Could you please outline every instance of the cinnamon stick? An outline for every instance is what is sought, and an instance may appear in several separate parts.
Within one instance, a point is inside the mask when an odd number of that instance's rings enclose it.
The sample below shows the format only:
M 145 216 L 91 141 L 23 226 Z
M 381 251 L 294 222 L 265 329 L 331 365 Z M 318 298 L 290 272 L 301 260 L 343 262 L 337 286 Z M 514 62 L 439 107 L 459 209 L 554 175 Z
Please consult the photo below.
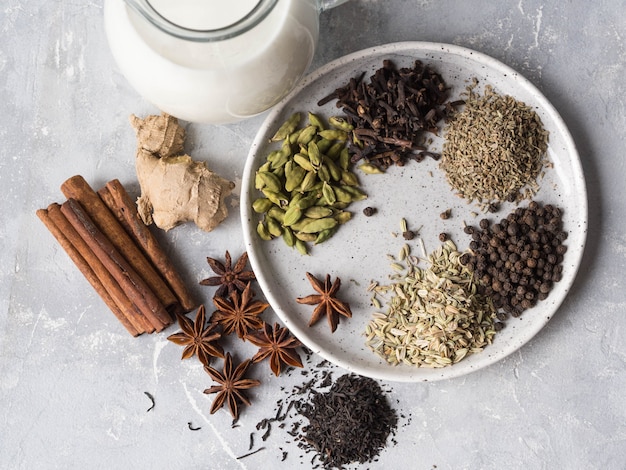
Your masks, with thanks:
M 156 296 L 165 308 L 176 311 L 178 302 L 176 297 L 156 270 L 146 258 L 121 225 L 97 194 L 79 174 L 64 182 L 61 186 L 61 190 L 67 198 L 78 201 L 98 229 L 122 256 Z
M 171 317 L 155 293 L 116 248 L 106 235 L 99 229 L 86 211 L 77 200 L 70 198 L 61 205 L 61 211 L 77 232 L 118 283 L 128 297 L 151 323 L 157 331 L 161 331 L 173 321 Z
M 196 308 L 197 304 L 188 290 L 187 286 L 153 234 L 140 218 L 135 204 L 119 180 L 115 179 L 106 183 L 106 185 L 97 192 L 101 199 L 142 250 L 144 254 L 153 264 L 168 284 L 180 304 L 182 312 L 188 312 Z
M 140 333 L 146 332 L 153 333 L 156 329 L 128 297 L 120 285 L 102 263 L 96 256 L 89 246 L 78 233 L 64 215 L 61 210 L 61 206 L 57 203 L 49 205 L 48 212 L 53 223 L 62 230 L 77 251 L 88 263 L 106 290 L 124 314 L 135 326 Z
M 46 209 L 37 210 L 36 214 L 55 238 L 76 266 L 100 297 L 132 336 L 137 336 L 143 332 L 140 326 L 134 322 L 127 316 L 118 303 L 109 292 L 92 266 L 97 259 L 88 260 L 80 251 L 77 247 L 77 240 L 81 240 L 67 220 L 60 212 L 60 206 L 57 204 L 52 204 Z

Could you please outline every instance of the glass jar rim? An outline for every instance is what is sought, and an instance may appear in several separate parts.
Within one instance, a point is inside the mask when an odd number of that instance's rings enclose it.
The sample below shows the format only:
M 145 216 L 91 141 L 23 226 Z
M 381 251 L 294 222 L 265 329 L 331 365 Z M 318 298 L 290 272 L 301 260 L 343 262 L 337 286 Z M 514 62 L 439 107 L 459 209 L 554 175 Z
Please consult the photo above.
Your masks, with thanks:
M 227 26 L 221 28 L 204 30 L 185 27 L 175 23 L 169 20 L 163 16 L 151 5 L 150 0 L 123 0 L 127 5 L 132 8 L 153 25 L 168 35 L 176 37 L 180 39 L 197 42 L 214 42 L 224 40 L 238 36 L 248 31 L 258 25 L 272 10 L 279 0 L 260 0 L 250 12 L 239 20 Z

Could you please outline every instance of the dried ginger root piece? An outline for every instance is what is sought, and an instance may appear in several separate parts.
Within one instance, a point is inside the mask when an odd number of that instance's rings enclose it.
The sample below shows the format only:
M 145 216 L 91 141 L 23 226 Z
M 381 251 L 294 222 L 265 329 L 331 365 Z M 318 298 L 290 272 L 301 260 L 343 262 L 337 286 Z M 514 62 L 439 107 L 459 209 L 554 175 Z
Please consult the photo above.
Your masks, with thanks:
M 183 152 L 185 132 L 176 118 L 163 112 L 160 116 L 152 115 L 143 119 L 131 114 L 131 124 L 137 133 L 138 145 L 136 159 L 136 170 L 142 194 L 137 201 L 139 213 L 146 226 L 154 222 L 159 228 L 167 231 L 184 222 L 193 221 L 202 230 L 211 231 L 227 217 L 228 211 L 224 201 L 234 188 L 235 184 L 210 171 L 205 162 L 195 161 Z

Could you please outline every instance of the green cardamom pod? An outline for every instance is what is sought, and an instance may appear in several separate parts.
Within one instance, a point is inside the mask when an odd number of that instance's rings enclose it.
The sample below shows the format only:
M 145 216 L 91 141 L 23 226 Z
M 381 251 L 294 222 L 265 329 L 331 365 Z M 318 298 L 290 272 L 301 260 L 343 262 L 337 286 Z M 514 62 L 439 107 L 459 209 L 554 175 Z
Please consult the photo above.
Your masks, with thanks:
M 297 203 L 298 207 L 300 207 L 300 209 L 305 210 L 312 206 L 316 203 L 319 198 L 318 194 L 314 193 L 301 198 Z
M 314 126 L 318 129 L 318 131 L 324 130 L 326 126 L 320 117 L 313 113 L 309 112 L 308 115 L 309 123 Z
M 263 188 L 276 192 L 280 192 L 282 188 L 282 184 L 278 176 L 270 172 L 257 172 L 257 175 L 263 183 Z
M 358 166 L 358 168 L 362 171 L 367 174 L 380 174 L 384 173 L 380 168 L 374 165 L 368 163 L 364 163 Z
M 337 129 L 329 129 L 318 132 L 318 136 L 331 140 L 338 140 L 344 142 L 348 140 L 348 134 L 346 131 Z
M 289 117 L 279 128 L 272 138 L 269 140 L 273 142 L 282 140 L 288 137 L 296 128 L 300 122 L 301 116 L 299 112 L 296 112 Z
M 345 149 L 347 150 L 345 143 L 346 142 L 335 142 L 325 153 L 327 156 L 333 160 L 337 160 L 343 150 Z
M 269 161 L 270 164 L 273 162 L 283 154 L 282 150 L 274 150 L 269 153 L 266 160 L 266 165 Z M 270 165 L 268 165 L 267 171 L 268 170 L 271 165 Z M 261 171 L 261 169 L 258 170 Z
M 332 216 L 334 212 L 332 208 L 325 206 L 312 206 L 307 209 L 304 213 L 305 217 L 316 219 Z
M 297 192 L 291 195 L 291 199 L 289 202 L 288 207 L 291 207 L 299 203 L 299 202 L 304 196 L 304 194 L 302 193 Z
M 286 170 L 285 179 L 285 189 L 287 192 L 291 192 L 295 190 L 303 181 L 306 175 L 307 175 L 307 171 L 299 165 L 291 161 L 292 165 L 289 174 Z
M 316 245 L 324 242 L 330 238 L 336 233 L 338 226 L 335 226 L 335 227 L 328 229 L 323 230 L 318 233 L 315 240 L 314 239 L 314 244 Z
M 333 143 L 333 142 L 327 139 L 320 138 L 316 143 L 321 153 L 326 154 L 327 151 L 332 147 Z
M 317 239 L 317 234 L 313 233 L 309 233 L 297 232 L 294 234 L 295 238 L 304 242 L 313 242 Z
M 289 201 L 288 197 L 283 193 L 279 191 L 273 191 L 263 187 L 262 191 L 266 198 L 267 198 L 275 204 L 280 207 L 284 207 L 288 205 Z
M 303 179 L 303 180 L 298 189 L 298 191 L 303 192 L 311 191 L 314 187 L 318 181 L 317 173 L 313 171 L 308 171 Z
M 293 231 L 288 227 L 283 227 L 283 232 L 282 236 L 284 241 L 287 246 L 292 247 L 295 245 L 295 241 L 296 241 Z
M 301 153 L 296 153 L 293 158 L 294 162 L 295 162 L 307 171 L 316 171 L 316 169 L 312 164 L 310 160 L 306 156 Z
M 300 128 L 291 133 L 286 140 L 291 145 L 292 145 L 296 144 L 298 139 L 304 128 Z
M 253 210 L 258 213 L 264 213 L 268 211 L 273 205 L 273 204 L 269 199 L 265 198 L 257 198 L 252 204 Z
M 351 161 L 351 159 L 349 151 L 347 147 L 344 147 L 341 151 L 338 159 L 338 163 L 340 167 L 344 170 L 349 170 Z
M 286 210 L 284 218 L 282 222 L 283 226 L 290 226 L 298 222 L 302 216 L 302 210 L 297 204 L 290 207 Z
M 271 165 L 271 169 L 274 170 L 284 167 L 284 166 L 290 159 L 290 154 L 281 151 L 277 157 L 272 161 Z
M 346 170 L 342 170 L 341 175 L 340 182 L 345 185 L 350 186 L 357 186 L 359 185 L 358 178 L 355 174 L 351 172 Z
M 324 183 L 322 188 L 322 192 L 323 196 L 327 202 L 327 203 L 332 205 L 336 202 L 337 198 L 335 192 L 332 187 L 332 186 L 325 182 Z
M 292 172 L 292 171 L 294 164 L 293 159 L 289 159 L 285 164 L 283 167 L 284 171 L 284 174 L 285 178 L 289 177 L 289 176 Z
M 257 225 L 257 233 L 262 240 L 268 241 L 272 239 L 272 236 L 265 225 L 261 220 Z
M 342 177 L 342 171 L 340 167 L 331 159 L 325 155 L 324 160 L 324 164 L 327 166 L 330 173 L 331 178 L 335 181 L 340 181 Z
M 308 249 L 306 244 L 304 241 L 297 239 L 295 243 L 295 246 L 298 251 L 303 255 L 308 255 Z
M 263 190 L 264 186 L 265 188 L 265 183 L 263 179 L 261 178 L 259 174 L 260 172 L 257 171 L 256 175 L 255 173 L 255 188 L 258 190 Z
M 310 125 L 305 127 L 298 137 L 296 143 L 300 145 L 307 145 L 317 134 L 317 129 L 314 125 Z M 325 130 L 320 132 L 326 132 Z
M 317 233 L 323 230 L 329 229 L 334 227 L 338 224 L 337 220 L 332 217 L 326 217 L 328 218 L 315 219 L 302 227 L 299 231 L 303 233 Z
M 268 230 L 271 235 L 275 237 L 279 237 L 281 236 L 283 232 L 281 224 L 275 219 L 271 217 L 266 216 L 265 221 Z
M 317 173 L 319 178 L 324 182 L 330 182 L 331 178 L 331 175 L 328 167 L 324 164 L 322 164 L 318 169 Z
M 345 203 L 349 203 L 354 201 L 355 199 L 352 193 L 351 193 L 347 191 L 341 187 L 334 187 L 333 189 L 336 197 L 336 201 Z
M 306 218 L 308 217 L 302 217 L 299 221 L 293 224 L 292 223 L 291 229 L 297 232 L 301 231 L 301 229 L 316 219 Z
M 348 211 L 341 211 L 334 215 L 335 218 L 339 224 L 343 224 L 350 220 L 352 217 L 352 213 Z
M 307 190 L 310 194 L 310 195 L 314 194 L 319 198 L 323 197 L 322 196 L 322 189 L 324 182 L 316 178 L 316 180 L 314 184 Z
M 267 214 L 271 217 L 275 219 L 280 223 L 282 224 L 284 219 L 285 214 L 284 210 L 275 205 L 273 205 L 267 212 Z
M 340 188 L 345 191 L 346 191 L 352 195 L 352 201 L 358 201 L 362 200 L 367 199 L 368 195 L 355 186 L 341 185 Z
M 334 128 L 348 132 L 352 131 L 354 128 L 354 126 L 346 121 L 344 118 L 334 116 L 329 118 L 329 124 Z
M 317 145 L 315 141 L 310 141 L 307 148 L 309 160 L 311 164 L 315 169 L 319 168 L 322 163 L 322 156 Z

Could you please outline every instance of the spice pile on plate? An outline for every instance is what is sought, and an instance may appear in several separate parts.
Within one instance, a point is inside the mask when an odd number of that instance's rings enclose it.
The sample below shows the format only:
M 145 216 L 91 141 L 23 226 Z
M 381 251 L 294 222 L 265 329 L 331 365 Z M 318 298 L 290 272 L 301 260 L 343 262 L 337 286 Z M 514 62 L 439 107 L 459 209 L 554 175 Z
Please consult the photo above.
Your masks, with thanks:
M 427 155 L 438 159 L 438 155 L 427 151 L 425 133 L 435 134 L 439 132 L 438 123 L 453 110 L 453 105 L 447 102 L 449 91 L 439 73 L 419 60 L 415 61 L 412 68 L 405 67 L 398 69 L 391 60 L 384 60 L 382 66 L 370 77 L 369 82 L 363 80 L 363 75 L 352 79 L 346 84 L 318 102 L 319 106 L 336 99 L 336 106 L 342 109 L 348 122 L 353 126 L 352 162 L 364 161 L 359 167 L 366 173 L 379 173 L 392 165 L 402 166 L 409 160 L 422 161 Z
M 475 90 L 476 81 L 466 89 L 463 111 L 453 114 L 444 130 L 445 136 L 440 167 L 444 170 L 447 180 L 458 194 L 471 202 L 475 200 L 483 206 L 500 203 L 504 201 L 515 202 L 533 197 L 539 188 L 537 179 L 546 163 L 546 153 L 548 142 L 548 133 L 544 129 L 540 118 L 532 108 L 510 96 L 497 94 L 490 85 L 485 86 L 484 95 L 480 96 Z
M 429 267 L 421 268 L 414 264 L 411 257 L 406 257 L 407 270 L 394 277 L 396 281 L 388 285 L 376 285 L 371 288 L 377 295 L 389 295 L 387 313 L 374 313 L 365 330 L 367 344 L 373 351 L 387 362 L 394 365 L 402 363 L 413 366 L 438 368 L 457 363 L 469 354 L 481 352 L 491 342 L 496 332 L 494 322 L 495 310 L 490 299 L 479 293 L 472 273 L 461 261 L 462 255 L 452 241 L 448 241 L 428 256 Z
M 555 283 L 561 280 L 563 256 L 568 248 L 563 244 L 568 235 L 562 228 L 562 213 L 559 208 L 549 204 L 544 205 L 532 200 L 527 207 L 520 207 L 498 222 L 491 224 L 487 218 L 480 221 L 479 228 L 468 226 L 466 231 L 471 232 L 470 252 L 465 255 L 464 261 L 482 287 L 483 293 L 491 298 L 495 306 L 503 312 L 518 317 L 526 310 L 535 306 L 538 302 L 547 298 Z
M 308 112 L 308 125 L 301 126 L 301 113 L 294 113 L 279 128 L 270 141 L 281 142 L 281 148 L 271 151 L 264 162 L 255 173 L 255 188 L 263 194 L 252 202 L 252 209 L 262 216 L 257 225 L 257 232 L 263 241 L 281 237 L 289 247 L 294 247 L 302 254 L 308 254 L 310 245 L 318 245 L 333 236 L 340 226 L 351 219 L 352 213 L 346 210 L 354 202 L 366 199 L 366 195 L 359 187 L 358 178 L 351 171 L 347 142 L 352 126 L 337 118 L 329 118 L 330 127 L 316 115 Z

